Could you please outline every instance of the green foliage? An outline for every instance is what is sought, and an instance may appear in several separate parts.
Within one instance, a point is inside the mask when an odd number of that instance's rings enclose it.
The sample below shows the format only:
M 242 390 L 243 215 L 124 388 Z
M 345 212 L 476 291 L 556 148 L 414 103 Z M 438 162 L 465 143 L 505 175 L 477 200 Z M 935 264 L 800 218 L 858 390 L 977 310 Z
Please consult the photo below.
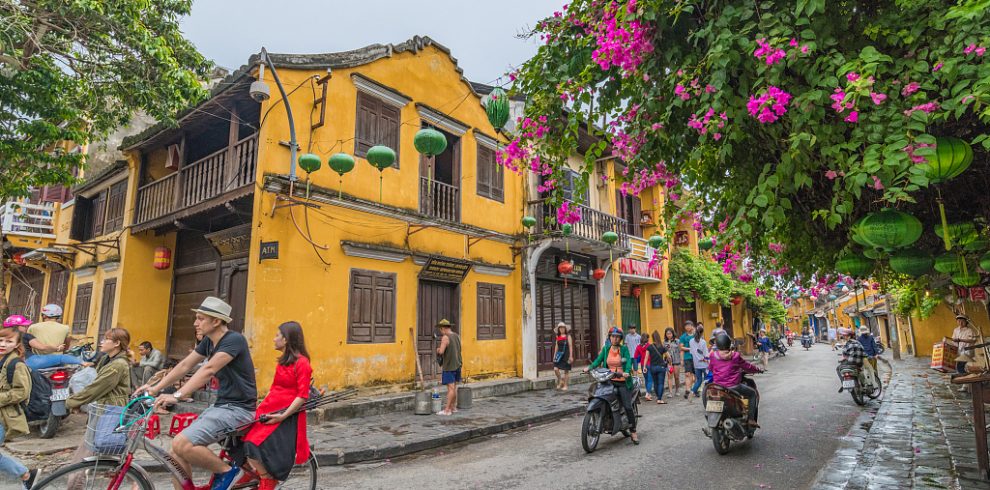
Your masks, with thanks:
M 900 316 L 926 319 L 930 317 L 936 308 L 941 302 L 941 293 L 928 291 L 928 284 L 925 279 L 913 280 L 903 277 L 893 281 L 888 287 L 895 303 L 893 309 L 894 313 Z
M 836 256 L 848 245 L 848 225 L 878 207 L 895 205 L 931 222 L 934 194 L 923 168 L 911 159 L 929 156 L 936 136 L 953 135 L 971 142 L 978 153 L 973 167 L 985 164 L 990 106 L 990 58 L 963 52 L 969 45 L 987 46 L 990 29 L 989 2 L 885 1 L 863 0 L 847 2 L 742 0 L 726 2 L 695 0 L 638 0 L 630 11 L 630 0 L 605 0 L 604 5 L 620 4 L 619 26 L 635 21 L 646 24 L 652 49 L 630 67 L 600 66 L 593 57 L 601 42 L 593 33 L 602 23 L 602 0 L 574 0 L 562 15 L 540 21 L 532 35 L 546 39 L 536 55 L 520 69 L 515 90 L 528 95 L 527 117 L 548 116 L 548 134 L 537 143 L 544 159 L 558 172 L 567 156 L 578 149 L 578 132 L 593 121 L 606 129 L 598 134 L 623 145 L 636 140 L 636 149 L 622 158 L 632 174 L 654 169 L 659 161 L 690 190 L 690 199 L 705 206 L 709 229 L 728 218 L 728 228 L 719 243 L 751 244 L 754 255 L 765 254 L 768 242 L 787 244 L 778 262 L 789 265 L 794 274 L 832 270 Z M 775 122 L 761 123 L 746 110 L 750 98 L 765 93 L 772 85 L 793 95 L 786 112 Z M 709 110 L 726 115 L 726 126 L 701 132 L 687 123 L 702 118 Z M 771 66 L 753 55 L 761 38 L 788 55 Z M 859 120 L 847 121 L 851 109 L 838 112 L 831 107 L 836 89 L 843 91 L 842 104 L 852 104 Z M 973 209 L 962 199 L 952 212 L 979 216 L 985 209 Z M 589 167 L 603 150 L 592 144 L 585 156 Z M 965 196 L 963 187 L 958 193 L 943 189 L 946 196 Z M 678 86 L 687 88 L 687 98 L 677 96 Z M 965 175 L 948 184 L 964 186 Z M 929 103 L 933 111 L 914 109 Z M 689 284 L 701 292 L 704 285 Z M 914 92 L 904 88 L 918 83 Z M 672 191 L 686 195 L 677 185 Z
M 83 144 L 99 140 L 109 132 L 126 123 L 134 112 L 140 110 L 159 120 L 170 121 L 177 112 L 206 95 L 200 80 L 205 79 L 211 66 L 181 34 L 178 18 L 190 12 L 191 0 L 96 1 L 78 0 L 43 0 L 28 2 L 0 0 L 0 199 L 26 194 L 29 186 L 72 183 L 73 170 L 83 164 L 81 155 L 60 150 L 60 145 L 69 142 Z
M 733 288 L 733 280 L 722 272 L 719 265 L 712 261 L 702 257 L 694 255 L 684 250 L 677 250 L 670 259 L 669 270 L 668 289 L 672 298 L 685 300 L 690 302 L 699 299 L 708 303 L 728 305 Z

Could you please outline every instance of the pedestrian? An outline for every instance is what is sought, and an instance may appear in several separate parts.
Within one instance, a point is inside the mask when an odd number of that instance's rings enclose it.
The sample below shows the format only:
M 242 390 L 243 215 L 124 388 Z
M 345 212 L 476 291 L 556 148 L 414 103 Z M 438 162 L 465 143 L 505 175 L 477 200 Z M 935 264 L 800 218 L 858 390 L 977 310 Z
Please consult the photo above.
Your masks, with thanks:
M 665 328 L 663 343 L 670 359 L 670 365 L 668 369 L 668 375 L 667 379 L 670 396 L 677 396 L 681 386 L 680 375 L 680 370 L 682 355 L 681 346 L 672 327 Z
M 693 357 L 690 346 L 690 342 L 695 333 L 695 328 L 693 322 L 687 321 L 684 326 L 684 332 L 679 338 L 683 358 L 684 384 L 685 389 L 684 396 L 685 401 L 689 398 L 690 390 L 686 388 L 694 383 L 694 375 L 695 369 L 693 361 Z
M 247 460 L 261 479 L 256 490 L 275 490 L 280 481 L 285 481 L 294 465 L 304 464 L 309 458 L 310 452 L 306 428 L 306 414 L 299 410 L 309 397 L 312 378 L 312 369 L 301 325 L 293 320 L 280 325 L 274 339 L 274 348 L 281 352 L 269 393 L 259 405 L 255 416 L 259 422 L 255 423 L 244 438 L 244 450 Z
M 828 327 L 827 332 L 828 340 L 833 350 L 837 350 L 837 329 L 830 324 Z
M 24 360 L 30 369 L 35 370 L 65 365 L 75 365 L 82 364 L 81 360 L 73 356 L 63 354 L 69 343 L 69 336 L 71 329 L 67 325 L 60 323 L 63 311 L 59 305 L 49 304 L 41 309 L 42 321 L 31 325 L 26 331 L 45 348 L 33 350 L 33 355 Z
M 22 341 L 18 327 L 22 320 L 13 316 L 6 319 L 0 332 L 0 393 L 0 445 L 5 439 L 29 433 L 29 428 L 23 411 L 20 406 L 29 399 L 32 387 L 30 369 L 22 362 L 18 353 L 18 348 Z M 0 472 L 20 479 L 23 489 L 30 490 L 39 474 L 37 469 L 28 469 L 17 459 L 0 451 Z M 13 373 L 8 384 L 8 371 L 12 368 Z
M 442 340 L 436 352 L 442 356 L 441 370 L 442 370 L 441 383 L 446 386 L 447 392 L 446 407 L 436 414 L 446 416 L 457 412 L 457 385 L 461 380 L 462 356 L 460 336 L 452 330 L 453 324 L 444 318 L 438 324 L 442 334 Z
M 154 386 L 143 385 L 137 391 L 157 395 L 155 406 L 175 405 L 181 399 L 206 386 L 214 375 L 220 383 L 215 402 L 204 410 L 195 421 L 173 439 L 170 455 L 187 475 L 193 466 L 209 470 L 214 474 L 214 488 L 228 488 L 241 470 L 236 464 L 228 465 L 206 446 L 220 441 L 229 432 L 254 420 L 257 397 L 254 365 L 246 337 L 230 328 L 232 307 L 221 299 L 211 296 L 206 298 L 198 308 L 192 310 L 195 314 L 194 326 L 197 334 L 203 335 L 203 341 Z M 182 378 L 204 360 L 205 364 L 197 370 L 173 394 L 163 394 L 164 390 Z M 181 483 L 173 479 L 177 486 Z
M 646 364 L 648 365 L 647 386 L 648 394 L 651 384 L 656 396 L 657 404 L 667 404 L 663 399 L 665 380 L 667 373 L 667 367 L 670 358 L 658 331 L 653 331 L 652 336 L 653 342 L 646 347 Z
M 639 440 L 636 429 L 637 425 L 637 417 L 630 415 L 634 413 L 633 402 L 632 357 L 624 341 L 622 331 L 617 327 L 612 327 L 608 334 L 609 344 L 604 347 L 598 356 L 584 371 L 585 372 L 600 366 L 606 367 L 617 374 L 610 380 L 616 390 L 626 412 L 628 416 L 632 443 L 639 445 Z
M 573 357 L 573 343 L 569 332 L 570 328 L 565 322 L 561 321 L 556 325 L 556 338 L 553 355 L 554 372 L 557 380 L 556 388 L 563 391 L 568 391 L 569 373 L 572 368 L 571 364 Z
M 131 371 L 131 382 L 132 386 L 140 386 L 146 383 L 156 372 L 160 370 L 163 362 L 163 357 L 160 351 L 154 349 L 152 343 L 148 341 L 144 341 L 139 346 L 137 350 L 142 359 L 135 361 Z
M 696 398 L 700 397 L 700 389 L 702 384 L 705 379 L 708 366 L 709 349 L 707 340 L 704 337 L 704 331 L 703 327 L 699 325 L 695 330 L 695 334 L 689 342 L 689 344 L 692 355 L 694 374 L 694 384 L 691 389 L 691 393 L 693 393 Z
M 757 346 L 760 360 L 762 364 L 764 372 L 768 370 L 769 355 L 772 349 L 771 342 L 764 329 L 759 331 L 757 339 Z
M 644 378 L 644 383 L 646 391 L 645 398 L 648 401 L 652 399 L 651 396 L 652 381 L 649 375 L 649 371 L 647 366 L 648 360 L 646 352 L 647 348 L 649 345 L 649 335 L 642 335 L 640 339 L 640 344 L 635 347 L 634 354 L 634 369 L 639 366 L 640 375 Z
M 957 325 L 952 334 L 952 339 L 957 345 L 957 352 L 960 354 L 965 354 L 964 361 L 956 360 L 956 371 L 961 374 L 966 374 L 966 363 L 965 359 L 970 359 L 972 355 L 971 351 L 967 352 L 968 348 L 973 345 L 978 338 L 979 334 L 973 326 L 967 316 L 960 314 L 955 317 Z M 957 390 L 961 392 L 966 391 L 967 385 L 963 384 Z
M 630 350 L 634 352 L 641 343 L 641 336 L 637 332 L 637 328 L 634 324 L 627 326 L 627 332 L 624 339 L 625 343 L 623 344 Z M 633 370 L 639 370 L 639 361 L 634 358 L 633 361 Z
M 872 381 L 879 381 L 879 373 L 877 365 L 878 348 L 875 339 L 867 326 L 861 326 L 859 330 L 860 334 L 858 338 L 859 343 L 863 346 L 864 352 L 866 356 L 866 363 L 864 363 L 865 379 Z

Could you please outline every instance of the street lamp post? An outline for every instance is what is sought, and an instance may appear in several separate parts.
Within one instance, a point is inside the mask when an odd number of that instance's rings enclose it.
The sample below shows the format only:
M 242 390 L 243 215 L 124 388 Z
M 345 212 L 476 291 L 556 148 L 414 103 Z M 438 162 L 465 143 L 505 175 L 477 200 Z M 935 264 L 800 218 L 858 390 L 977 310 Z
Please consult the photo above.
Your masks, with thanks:
M 283 86 L 278 75 L 277 71 L 268 54 L 266 49 L 262 47 L 259 57 L 259 66 L 258 79 L 251 84 L 250 90 L 250 94 L 253 99 L 260 103 L 266 101 L 270 96 L 270 91 L 267 84 L 263 81 L 264 75 L 264 71 L 266 64 L 270 70 L 274 80 L 281 95 L 283 103 L 285 106 L 288 120 L 290 135 L 290 140 L 288 144 L 290 151 L 290 171 L 289 175 L 290 185 L 297 180 L 296 172 L 297 158 L 297 151 L 298 145 L 296 139 L 294 120 L 290 104 Z

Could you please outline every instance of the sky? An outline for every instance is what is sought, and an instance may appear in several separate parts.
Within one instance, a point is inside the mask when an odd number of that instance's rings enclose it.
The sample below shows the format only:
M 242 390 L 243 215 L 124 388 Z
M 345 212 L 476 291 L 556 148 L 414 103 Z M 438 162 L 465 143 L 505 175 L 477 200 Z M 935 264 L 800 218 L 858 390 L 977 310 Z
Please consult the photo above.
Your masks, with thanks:
M 323 53 L 352 50 L 372 44 L 400 43 L 416 35 L 428 36 L 448 48 L 469 80 L 484 83 L 507 82 L 497 79 L 536 53 L 537 41 L 519 39 L 515 37 L 558 9 L 568 0 L 504 0 L 497 2 L 438 0 L 414 1 L 384 0 L 268 0 L 194 0 L 191 16 L 182 20 L 182 30 L 204 55 L 219 65 L 232 70 L 238 68 L 263 46 L 273 53 Z

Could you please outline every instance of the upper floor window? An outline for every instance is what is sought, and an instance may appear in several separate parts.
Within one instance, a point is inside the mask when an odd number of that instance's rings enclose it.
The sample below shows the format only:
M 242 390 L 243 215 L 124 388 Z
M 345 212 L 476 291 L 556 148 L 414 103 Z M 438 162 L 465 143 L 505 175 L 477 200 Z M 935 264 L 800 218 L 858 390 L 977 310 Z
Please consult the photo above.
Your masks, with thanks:
M 370 148 L 377 145 L 383 145 L 395 150 L 397 156 L 394 168 L 399 168 L 400 118 L 400 109 L 378 98 L 363 92 L 359 91 L 357 95 L 357 110 L 355 136 L 355 155 L 359 157 L 365 157 Z
M 500 202 L 504 202 L 504 168 L 500 165 L 496 163 L 495 151 L 478 143 L 477 152 L 477 194 Z
M 565 176 L 562 182 L 559 183 L 564 199 L 582 205 L 589 205 L 589 194 L 587 186 L 583 186 L 579 193 L 579 189 L 582 179 L 582 175 L 575 171 L 570 169 L 565 169 Z
M 126 179 L 112 185 L 91 198 L 76 195 L 70 234 L 70 239 L 84 241 L 123 229 L 126 194 L 128 181 Z

